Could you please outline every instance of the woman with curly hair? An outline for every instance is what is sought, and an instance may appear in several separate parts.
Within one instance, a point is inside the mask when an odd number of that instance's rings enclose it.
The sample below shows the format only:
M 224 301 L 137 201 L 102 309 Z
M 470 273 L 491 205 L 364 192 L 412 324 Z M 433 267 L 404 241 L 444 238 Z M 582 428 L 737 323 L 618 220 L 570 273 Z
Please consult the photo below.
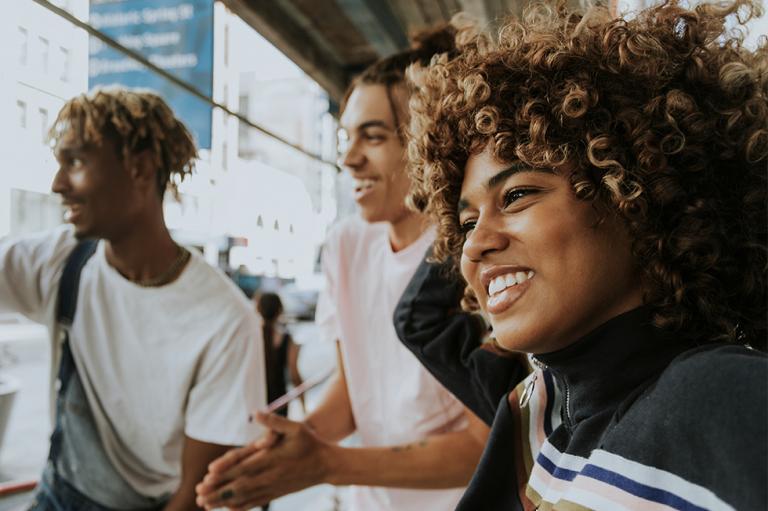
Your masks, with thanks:
M 416 187 L 412 197 L 439 223 L 433 258 L 459 270 L 466 283 L 450 287 L 449 277 L 435 263 L 422 263 L 394 314 L 399 337 L 436 376 L 494 428 L 481 462 L 458 509 L 765 509 L 768 504 L 767 378 L 766 337 L 766 168 L 768 154 L 768 48 L 744 49 L 739 34 L 726 31 L 726 17 L 737 14 L 741 23 L 760 12 L 754 1 L 739 0 L 687 9 L 672 1 L 643 11 L 631 19 L 611 19 L 605 10 L 594 9 L 582 16 L 539 5 L 504 26 L 496 43 L 481 35 L 463 37 L 461 52 L 455 59 L 443 58 L 411 74 L 421 93 L 411 99 L 412 116 L 410 154 Z M 494 345 L 510 353 L 527 353 L 535 369 L 526 378 L 523 366 L 498 379 L 480 343 L 485 331 L 477 316 L 456 313 L 462 295 L 465 308 L 480 308 L 491 322 Z

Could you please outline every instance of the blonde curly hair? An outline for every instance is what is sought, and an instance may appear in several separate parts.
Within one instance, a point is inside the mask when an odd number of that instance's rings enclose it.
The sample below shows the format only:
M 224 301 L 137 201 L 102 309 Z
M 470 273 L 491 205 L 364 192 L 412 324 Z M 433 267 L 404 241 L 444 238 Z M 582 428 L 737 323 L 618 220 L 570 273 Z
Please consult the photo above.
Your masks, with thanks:
M 84 143 L 99 146 L 103 143 L 104 137 L 108 137 L 116 144 L 119 154 L 124 158 L 147 149 L 153 153 L 154 161 L 158 169 L 157 176 L 158 191 L 162 199 L 167 188 L 178 198 L 178 184 L 193 173 L 198 154 L 192 135 L 160 96 L 147 90 L 107 87 L 98 88 L 67 101 L 60 111 L 49 132 L 49 140 L 55 144 L 64 136 L 75 136 Z
M 575 196 L 622 217 L 633 240 L 633 251 L 644 273 L 645 302 L 653 309 L 656 325 L 698 340 L 732 340 L 766 347 L 766 296 L 767 240 L 766 189 L 768 147 L 768 50 L 764 36 L 756 50 L 745 49 L 740 30 L 726 30 L 726 17 L 734 15 L 740 24 L 761 13 L 759 4 L 751 0 L 701 5 L 689 10 L 673 0 L 642 11 L 633 18 L 612 18 L 605 9 L 595 7 L 582 16 L 559 5 L 534 4 L 521 18 L 507 20 L 495 41 L 483 33 L 458 38 L 460 53 L 454 58 L 443 57 L 424 68 L 412 68 L 408 74 L 418 92 L 411 96 L 410 157 L 413 184 L 412 204 L 420 204 L 435 219 L 439 231 L 433 254 L 439 260 L 453 259 L 457 268 L 465 239 L 458 221 L 457 206 L 467 158 L 489 145 L 498 160 L 553 170 L 568 178 Z

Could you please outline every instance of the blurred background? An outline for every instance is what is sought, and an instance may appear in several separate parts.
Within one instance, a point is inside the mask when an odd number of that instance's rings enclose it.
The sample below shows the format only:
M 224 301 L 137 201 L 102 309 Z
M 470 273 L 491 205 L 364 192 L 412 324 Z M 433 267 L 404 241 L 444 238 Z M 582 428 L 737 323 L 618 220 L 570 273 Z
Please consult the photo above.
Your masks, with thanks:
M 350 181 L 336 166 L 338 105 L 351 78 L 373 61 L 407 47 L 410 34 L 464 11 L 492 30 L 506 13 L 521 13 L 526 0 L 51 0 L 16 0 L 3 3 L 0 32 L 0 150 L 5 162 L 0 168 L 0 237 L 49 229 L 63 222 L 60 200 L 50 193 L 50 183 L 57 168 L 45 135 L 64 101 L 95 86 L 115 84 L 152 88 L 162 94 L 193 132 L 201 149 L 196 175 L 180 185 L 180 201 L 166 198 L 166 219 L 177 242 L 197 248 L 211 264 L 226 272 L 249 298 L 260 291 L 276 291 L 284 302 L 286 325 L 301 348 L 298 367 L 305 379 L 329 372 L 335 364 L 334 346 L 319 339 L 311 322 L 322 283 L 319 268 L 322 242 L 329 227 L 339 218 L 355 213 Z M 45 329 L 18 316 L 0 316 L 0 481 L 36 479 L 46 458 L 50 425 L 48 413 L 48 349 Z M 343 509 L 343 490 L 319 487 L 277 501 L 272 510 Z M 648 0 L 611 0 L 608 7 L 617 12 L 629 12 L 651 4 Z M 753 22 L 746 39 L 751 46 L 768 31 L 768 17 Z M 0 498 L 0 510 L 18 508 L 24 496 Z M 319 397 L 323 388 L 314 389 L 307 400 L 309 408 Z M 298 419 L 303 411 L 292 405 L 290 415 Z

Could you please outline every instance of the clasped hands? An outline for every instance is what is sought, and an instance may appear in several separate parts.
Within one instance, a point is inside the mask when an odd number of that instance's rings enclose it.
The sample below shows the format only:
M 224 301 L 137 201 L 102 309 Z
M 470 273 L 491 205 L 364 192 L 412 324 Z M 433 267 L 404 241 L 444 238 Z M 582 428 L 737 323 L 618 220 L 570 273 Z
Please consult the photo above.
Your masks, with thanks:
M 254 418 L 268 429 L 259 440 L 240 448 L 232 449 L 209 465 L 209 471 L 201 483 L 196 486 L 197 505 L 208 510 L 224 507 L 233 510 L 244 510 L 263 505 L 281 496 L 324 482 L 328 475 L 333 446 L 320 439 L 307 425 L 272 414 L 268 415 L 259 413 Z

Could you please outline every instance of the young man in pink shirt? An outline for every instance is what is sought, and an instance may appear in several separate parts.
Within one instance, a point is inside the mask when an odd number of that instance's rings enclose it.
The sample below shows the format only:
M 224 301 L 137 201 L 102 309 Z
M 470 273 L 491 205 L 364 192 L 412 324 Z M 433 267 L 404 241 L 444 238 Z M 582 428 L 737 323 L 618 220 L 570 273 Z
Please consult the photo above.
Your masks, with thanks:
M 273 415 L 257 417 L 272 432 L 250 446 L 230 452 L 211 465 L 209 474 L 198 487 L 198 504 L 209 509 L 222 506 L 240 510 L 263 504 L 278 497 L 320 483 L 352 486 L 350 508 L 354 511 L 398 510 L 402 511 L 453 510 L 478 461 L 488 433 L 487 427 L 451 396 L 398 340 L 392 322 L 394 307 L 434 238 L 434 230 L 423 216 L 406 207 L 405 201 L 409 188 L 403 130 L 408 118 L 404 71 L 411 62 L 428 63 L 433 53 L 452 50 L 454 30 L 450 27 L 425 36 L 416 48 L 377 62 L 354 81 L 347 96 L 341 119 L 344 148 L 340 163 L 355 178 L 355 195 L 362 217 L 345 220 L 328 237 L 322 258 L 328 285 L 318 305 L 317 321 L 326 338 L 339 340 L 339 369 L 322 403 L 301 424 Z M 337 442 L 356 431 L 363 447 L 340 447 Z

